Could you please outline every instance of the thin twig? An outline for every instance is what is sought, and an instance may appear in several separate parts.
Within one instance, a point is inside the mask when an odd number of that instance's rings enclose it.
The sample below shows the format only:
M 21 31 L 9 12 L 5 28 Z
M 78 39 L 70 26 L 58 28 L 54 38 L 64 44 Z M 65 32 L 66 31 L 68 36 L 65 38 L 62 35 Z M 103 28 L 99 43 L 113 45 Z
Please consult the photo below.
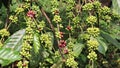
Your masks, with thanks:
M 47 15 L 43 9 L 42 7 L 41 9 L 40 9 L 42 13 L 46 18 L 53 32 L 54 32 L 54 25 L 53 27 L 52 23 Z
M 7 11 L 7 16 L 5 26 L 6 29 L 8 24 L 9 24 L 9 20 L 10 10 L 10 0 L 8 0 L 8 4 Z

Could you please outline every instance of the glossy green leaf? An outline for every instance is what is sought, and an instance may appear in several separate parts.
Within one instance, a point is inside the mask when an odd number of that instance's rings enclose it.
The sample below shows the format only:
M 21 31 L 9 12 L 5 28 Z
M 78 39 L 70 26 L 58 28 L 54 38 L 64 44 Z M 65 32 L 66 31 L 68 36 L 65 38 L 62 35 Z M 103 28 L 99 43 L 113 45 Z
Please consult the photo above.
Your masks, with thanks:
M 20 60 L 21 59 L 21 55 L 19 53 L 20 49 L 21 51 L 22 40 L 25 33 L 25 32 L 24 28 L 23 30 L 20 30 L 15 33 L 6 40 L 4 44 L 4 47 L 0 48 L 0 64 L 3 66 L 9 65 L 11 63 L 17 60 Z
M 0 48 L 0 64 L 3 66 L 9 65 L 11 63 L 17 60 L 20 60 L 21 58 L 20 54 L 18 53 L 20 52 L 17 52 L 8 48 Z
M 114 38 L 107 33 L 105 32 L 101 32 L 102 37 L 108 41 L 110 43 L 114 45 L 118 48 L 120 49 L 120 43 Z
M 38 38 L 40 38 L 38 33 L 34 33 L 34 37 L 33 46 L 34 49 L 33 49 L 35 53 L 39 53 L 40 45 L 40 39 Z
M 106 51 L 107 51 L 108 47 L 104 41 L 103 43 L 103 39 L 100 37 L 97 38 L 97 39 L 99 43 L 98 51 L 102 54 L 105 55 Z
M 51 2 L 53 0 L 39 0 L 39 2 L 45 11 L 50 12 L 51 10 L 51 5 L 52 7 Z
M 30 53 L 31 53 L 30 64 L 30 68 L 36 68 L 39 64 L 40 60 L 41 62 L 43 58 L 43 53 L 44 49 L 41 45 L 40 41 L 40 37 L 39 33 L 35 32 L 34 33 L 34 38 L 33 43 L 33 47 Z
M 62 61 L 58 61 L 58 62 L 54 64 L 49 68 L 62 68 L 63 61 L 62 63 Z
M 74 54 L 77 58 L 79 56 L 82 51 L 84 47 L 84 45 L 80 43 L 76 43 L 74 46 L 73 51 Z
M 50 42 L 51 40 L 52 46 L 49 47 L 50 50 L 52 50 L 54 42 L 54 36 L 52 32 L 47 32 L 47 33 L 51 39 Z
M 120 14 L 120 0 L 112 0 L 113 12 Z
M 4 48 L 9 48 L 16 51 L 20 51 L 22 46 L 21 47 L 23 37 L 25 33 L 25 32 L 24 28 L 23 30 L 19 30 L 19 31 L 15 33 L 11 36 L 5 41 L 3 49 Z

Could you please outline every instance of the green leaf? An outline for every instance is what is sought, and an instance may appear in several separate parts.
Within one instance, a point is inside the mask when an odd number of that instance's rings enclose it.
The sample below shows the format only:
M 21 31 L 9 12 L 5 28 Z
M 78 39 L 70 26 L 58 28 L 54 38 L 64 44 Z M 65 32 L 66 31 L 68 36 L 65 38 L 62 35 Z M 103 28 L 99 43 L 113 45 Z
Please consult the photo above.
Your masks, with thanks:
M 57 62 L 50 67 L 51 68 L 62 68 L 62 66 L 63 62 L 61 61 L 59 61 Z
M 11 63 L 17 60 L 20 60 L 21 58 L 20 54 L 18 53 L 20 52 L 12 51 L 11 49 L 7 48 L 0 48 L 0 64 L 3 66 L 9 65 Z
M 120 0 L 112 0 L 113 12 L 120 14 Z
M 111 38 L 113 37 L 111 36 L 107 33 L 102 31 L 101 33 L 102 37 L 108 41 L 110 43 L 116 46 L 116 47 L 120 49 L 120 44 L 115 38 Z
M 25 33 L 25 32 L 24 28 L 23 30 L 20 30 L 15 33 L 6 40 L 4 44 L 4 47 L 0 48 L 0 64 L 3 66 L 9 65 L 11 63 L 17 60 L 20 60 L 21 59 L 21 55 L 19 53 L 20 49 L 21 51 L 22 40 Z
M 99 37 L 97 39 L 99 43 L 98 51 L 102 54 L 105 55 L 106 51 L 107 51 L 108 47 L 104 41 L 103 43 L 103 38 Z
M 54 42 L 54 36 L 52 32 L 47 32 L 47 33 L 51 39 L 50 42 L 51 40 L 52 46 L 49 47 L 50 50 L 52 50 Z
M 83 54 L 80 55 L 81 60 L 85 63 L 87 61 L 87 57 Z
M 52 7 L 51 2 L 53 0 L 39 0 L 39 2 L 42 6 L 45 11 L 50 12 L 51 12 L 51 5 Z
M 30 68 L 36 68 L 39 64 L 40 61 L 42 61 L 42 54 L 43 48 L 40 43 L 40 41 L 39 37 L 40 39 L 39 34 L 40 33 L 34 32 L 34 38 L 33 43 L 33 47 L 30 53 L 31 53 L 30 64 Z
M 11 50 L 20 51 L 22 46 L 21 47 L 22 43 L 22 40 L 25 33 L 25 32 L 24 28 L 23 30 L 20 30 L 15 33 L 11 36 L 5 41 L 3 49 L 4 48 L 10 48 Z
M 84 47 L 84 45 L 80 43 L 76 43 L 73 48 L 73 52 L 76 57 L 78 57 L 82 51 Z
M 40 45 L 39 34 L 38 33 L 34 33 L 34 37 L 33 46 L 34 49 L 33 49 L 35 53 L 39 53 Z

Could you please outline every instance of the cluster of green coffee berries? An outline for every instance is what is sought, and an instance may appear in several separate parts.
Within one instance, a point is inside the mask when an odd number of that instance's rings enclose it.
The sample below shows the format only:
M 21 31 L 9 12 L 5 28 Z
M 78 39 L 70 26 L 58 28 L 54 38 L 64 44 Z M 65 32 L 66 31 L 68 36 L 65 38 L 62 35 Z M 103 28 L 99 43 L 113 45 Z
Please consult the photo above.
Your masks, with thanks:
M 66 61 L 66 65 L 73 68 L 76 68 L 78 64 L 74 59 L 74 57 L 69 57 Z
M 63 37 L 63 32 L 57 31 L 56 30 L 55 35 L 56 37 L 60 39 Z
M 107 15 L 103 16 L 101 16 L 103 20 L 104 20 L 109 23 L 112 19 L 111 16 Z
M 44 21 L 40 21 L 42 22 L 39 22 L 38 26 L 39 30 L 43 30 L 46 25 Z
M 101 3 L 98 1 L 94 1 L 93 4 L 95 9 L 99 9 L 101 7 Z
M 90 24 L 93 25 L 97 22 L 97 18 L 96 17 L 91 15 L 92 16 L 87 17 L 86 21 Z
M 53 19 L 54 22 L 57 23 L 61 22 L 62 20 L 60 16 L 59 15 L 55 15 Z
M 67 45 L 68 48 L 71 49 L 74 47 L 74 42 L 70 41 Z
M 106 6 L 105 6 L 100 9 L 99 10 L 100 14 L 105 15 L 110 13 L 110 8 L 109 8 Z
M 27 27 L 36 28 L 36 24 L 35 23 L 31 18 L 27 18 L 26 23 Z
M 55 60 L 61 57 L 61 56 L 58 50 L 56 51 L 55 52 L 55 57 L 54 55 L 55 59 Z
M 31 55 L 30 56 L 30 52 L 29 54 L 31 48 L 32 48 L 28 42 L 26 41 L 24 41 L 22 45 L 22 48 L 20 54 L 26 58 L 29 59 Z
M 30 7 L 30 3 L 24 3 L 22 7 L 25 9 L 28 9 Z
M 66 9 L 66 11 L 70 11 L 74 9 L 75 3 L 75 1 L 73 0 L 65 0 L 67 4 Z
M 82 7 L 84 11 L 85 10 L 88 11 L 95 9 L 95 10 L 99 10 L 101 7 L 101 3 L 98 1 L 93 1 L 95 2 L 87 3 Z
M 51 12 L 53 13 L 51 14 L 58 15 L 59 13 L 59 9 L 55 8 L 52 8 Z
M 88 40 L 87 42 L 88 50 L 90 51 L 97 50 L 99 45 L 98 41 L 94 39 L 95 40 Z
M 94 7 L 92 3 L 89 3 L 85 4 L 82 8 L 84 9 L 82 10 L 86 10 L 89 11 L 93 9 Z
M 67 12 L 66 14 L 68 19 L 69 18 L 73 18 L 74 17 L 74 13 L 70 11 L 71 12 Z
M 95 37 L 99 35 L 100 33 L 100 32 L 99 28 L 94 27 L 91 27 L 87 28 L 87 33 L 90 35 Z
M 3 45 L 3 44 L 0 40 L 0 49 Z
M 25 40 L 31 43 L 33 40 L 33 33 L 34 33 L 32 28 L 31 27 L 27 27 L 26 30 L 26 35 L 24 37 Z
M 74 24 L 76 24 L 80 22 L 80 18 L 77 16 L 72 19 L 72 20 Z
M 52 9 L 53 8 L 55 8 L 59 6 L 58 0 L 51 0 Z
M 50 35 L 51 34 L 45 33 L 47 34 L 41 34 L 40 39 L 42 44 L 45 44 L 45 47 L 48 48 L 52 46 L 52 40 L 51 42 L 52 39 Z
M 80 37 L 82 39 L 86 40 L 90 39 L 90 35 L 86 33 L 85 34 L 81 34 Z
M 35 11 L 40 14 L 41 14 L 39 11 L 39 6 L 34 5 L 33 4 L 31 9 Z M 38 15 L 37 14 L 37 16 L 38 16 Z
M 26 60 L 22 61 L 24 62 L 20 61 L 18 62 L 17 65 L 18 68 L 28 68 L 28 63 L 30 63 Z
M 9 18 L 12 23 L 17 23 L 18 19 L 18 17 L 16 16 L 11 15 Z
M 97 54 L 93 51 L 91 51 L 87 57 L 89 57 L 87 58 L 93 61 L 97 60 Z
M 2 37 L 9 36 L 11 34 L 6 30 L 8 29 L 3 28 L 5 29 L 1 29 L 0 32 L 0 36 Z
M 15 14 L 18 14 L 24 11 L 25 10 L 21 7 L 17 8 L 16 8 L 15 12 L 17 13 Z

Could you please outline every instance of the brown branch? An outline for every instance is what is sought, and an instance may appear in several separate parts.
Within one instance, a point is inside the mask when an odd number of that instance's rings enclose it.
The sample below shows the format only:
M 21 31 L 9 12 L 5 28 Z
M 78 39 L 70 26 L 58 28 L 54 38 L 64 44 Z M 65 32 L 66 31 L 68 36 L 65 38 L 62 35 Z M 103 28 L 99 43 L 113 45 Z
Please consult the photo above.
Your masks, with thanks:
M 7 12 L 7 16 L 5 26 L 6 29 L 9 23 L 9 19 L 10 13 L 10 0 L 8 0 Z
M 47 15 L 43 9 L 42 7 L 41 9 L 40 9 L 42 13 L 46 18 L 53 32 L 54 32 L 54 26 L 53 26 L 51 21 L 50 20 L 50 19 Z
M 40 9 L 42 13 L 46 18 L 52 30 L 54 35 L 55 35 L 55 32 L 54 26 L 53 26 L 51 21 L 50 20 L 50 19 L 42 8 Z M 59 52 L 61 55 L 62 59 L 65 59 L 64 55 L 62 53 L 61 49 L 60 49 L 58 45 L 59 50 Z M 59 41 L 57 40 L 57 46 L 59 43 Z M 54 37 L 57 39 L 56 37 L 56 36 Z

